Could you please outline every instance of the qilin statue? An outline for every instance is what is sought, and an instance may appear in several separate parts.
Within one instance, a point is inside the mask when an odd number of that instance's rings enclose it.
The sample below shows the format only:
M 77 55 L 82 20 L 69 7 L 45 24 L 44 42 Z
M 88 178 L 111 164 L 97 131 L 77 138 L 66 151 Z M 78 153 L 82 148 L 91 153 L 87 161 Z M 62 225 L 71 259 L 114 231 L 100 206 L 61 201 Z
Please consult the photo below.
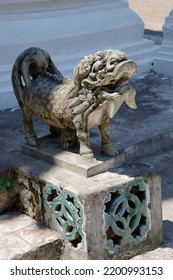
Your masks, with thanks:
M 79 140 L 80 147 L 80 154 L 85 160 L 92 161 L 94 160 L 93 152 L 90 146 L 89 135 L 89 129 L 98 126 L 101 134 L 101 151 L 107 155 L 116 156 L 118 153 L 110 138 L 110 120 L 116 113 L 124 102 L 132 109 L 136 109 L 135 96 L 136 93 L 134 89 L 127 81 L 136 73 L 137 67 L 134 61 L 128 60 L 124 52 L 117 50 L 108 50 L 96 52 L 95 54 L 84 57 L 74 69 L 73 79 L 67 79 L 59 72 L 46 51 L 38 48 L 29 48 L 19 55 L 14 64 L 12 71 L 12 82 L 15 95 L 22 110 L 26 143 L 29 145 L 39 145 L 39 140 L 34 130 L 32 119 L 33 115 L 37 116 L 50 126 L 50 130 L 52 134 L 56 134 L 58 129 L 61 134 L 61 145 L 63 149 L 68 150 L 76 145 Z

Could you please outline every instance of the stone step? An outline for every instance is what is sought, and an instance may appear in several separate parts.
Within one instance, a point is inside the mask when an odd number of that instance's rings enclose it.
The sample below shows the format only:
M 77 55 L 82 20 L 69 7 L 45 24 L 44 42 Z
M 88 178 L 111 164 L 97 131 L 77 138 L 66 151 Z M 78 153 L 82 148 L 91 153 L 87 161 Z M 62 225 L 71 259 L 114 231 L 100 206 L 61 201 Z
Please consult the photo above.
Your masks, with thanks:
M 149 46 L 148 48 L 146 45 L 145 51 L 144 53 L 144 49 L 141 49 L 143 48 L 137 50 L 135 49 L 131 51 L 129 56 L 131 56 L 129 57 L 137 62 L 137 63 L 141 61 L 140 60 L 146 59 L 150 59 L 152 63 L 153 57 L 155 55 L 159 48 L 159 47 L 154 45 L 151 47 Z
M 138 71 L 136 76 L 135 77 L 135 78 L 139 78 L 144 75 L 146 75 L 143 73 L 147 73 L 150 72 L 153 66 L 153 60 L 150 58 L 144 58 L 146 59 L 141 59 L 138 64 Z
M 37 260 L 40 259 L 44 260 L 53 259 L 60 259 L 61 257 L 63 245 L 63 238 L 55 231 L 47 227 L 26 215 L 15 210 L 4 213 L 0 217 L 0 260 L 19 259 L 17 260 L 28 259 L 33 259 Z
M 117 49 L 124 51 L 127 53 L 128 58 L 132 59 L 136 61 L 139 67 L 138 72 L 139 76 L 143 71 L 143 73 L 149 70 L 149 66 L 151 69 L 151 64 L 154 56 L 160 47 L 153 45 L 153 42 L 148 40 L 143 40 L 142 42 L 138 41 L 133 43 L 134 44 L 124 45 L 125 44 L 118 45 Z M 73 72 L 73 67 L 78 64 L 81 59 L 85 56 L 94 53 L 99 50 L 95 49 L 92 49 L 94 50 L 89 50 L 85 52 L 86 53 L 82 52 L 75 54 L 71 55 L 70 57 L 66 55 L 60 57 L 56 56 L 54 58 L 55 63 L 60 71 L 62 72 L 64 76 L 71 77 Z M 116 49 L 116 47 L 114 46 L 109 46 L 109 48 Z
M 37 11 L 38 10 L 44 12 L 54 9 L 54 10 L 64 8 L 64 3 L 66 7 L 72 7 L 77 5 L 80 6 L 84 6 L 84 7 L 91 3 L 97 5 L 103 2 L 103 5 L 105 1 L 95 0 L 89 0 L 82 2 L 78 0 L 72 0 L 74 1 L 68 0 L 63 1 L 47 0 L 35 0 L 37 1 L 32 0 L 28 1 L 29 0 L 15 0 L 15 2 L 12 0 L 1 0 L 0 7 L 0 11 L 3 12 L 10 12 L 15 14 L 17 10 L 18 13 L 29 12 Z M 117 0 L 115 4 L 117 7 L 120 6 L 127 5 L 121 1 L 123 0 Z M 109 2 L 104 6 L 108 7 L 112 4 L 110 0 L 106 1 Z
M 92 45 L 92 49 L 87 49 L 82 51 L 74 52 L 71 54 L 66 54 L 62 55 L 58 54 L 54 55 L 53 56 L 51 52 L 49 52 L 53 60 L 57 65 L 58 68 L 62 67 L 61 68 L 66 71 L 66 68 L 71 70 L 72 71 L 73 70 L 69 68 L 73 68 L 84 56 L 94 53 L 99 50 L 110 49 L 118 49 L 127 52 L 128 57 L 134 55 L 133 53 L 134 53 L 141 50 L 141 56 L 146 50 L 147 49 L 153 51 L 157 51 L 157 47 L 153 45 L 153 41 L 143 39 L 145 40 L 137 41 L 136 41 L 132 43 L 124 44 L 120 44 L 116 46 L 115 45 L 111 45 L 107 46 L 108 45 L 102 45 L 102 48 L 98 49 L 98 46 L 94 48 Z M 0 73 L 1 73 L 0 77 L 0 81 L 5 81 L 12 77 L 11 76 L 12 64 L 8 64 L 0 66 Z M 21 51 L 25 50 L 27 48 L 23 48 Z M 48 50 L 48 47 L 43 49 Z
M 154 59 L 154 70 L 157 72 L 162 74 L 162 73 L 171 77 L 172 77 L 173 73 L 173 61 L 172 57 L 170 58 L 171 57 L 166 57 L 166 55 L 162 56 L 157 57 L 157 55 Z

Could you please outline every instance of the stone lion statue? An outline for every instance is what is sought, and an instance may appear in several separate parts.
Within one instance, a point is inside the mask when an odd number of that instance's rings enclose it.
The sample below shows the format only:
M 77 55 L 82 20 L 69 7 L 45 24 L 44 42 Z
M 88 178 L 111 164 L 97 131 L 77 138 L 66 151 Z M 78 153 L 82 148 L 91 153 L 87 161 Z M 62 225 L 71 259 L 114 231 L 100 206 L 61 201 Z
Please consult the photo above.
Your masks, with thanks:
M 48 53 L 40 48 L 29 48 L 19 55 L 14 64 L 12 71 L 12 83 L 15 95 L 22 110 L 26 143 L 29 145 L 39 145 L 39 140 L 34 130 L 32 119 L 33 115 L 37 116 L 50 126 L 50 130 L 52 134 L 57 134 L 57 128 L 61 135 L 61 145 L 63 149 L 68 150 L 73 147 L 79 142 L 80 146 L 80 154 L 85 160 L 94 161 L 93 151 L 90 146 L 89 135 L 89 129 L 98 126 L 101 134 L 101 151 L 107 155 L 116 156 L 118 153 L 110 138 L 110 120 L 119 109 L 124 101 L 132 109 L 136 109 L 135 96 L 136 93 L 134 89 L 127 81 L 136 73 L 137 67 L 134 61 L 128 60 L 124 52 L 117 50 L 108 50 L 96 52 L 95 54 L 84 57 L 74 69 L 73 79 L 66 79 L 58 70 L 52 61 Z

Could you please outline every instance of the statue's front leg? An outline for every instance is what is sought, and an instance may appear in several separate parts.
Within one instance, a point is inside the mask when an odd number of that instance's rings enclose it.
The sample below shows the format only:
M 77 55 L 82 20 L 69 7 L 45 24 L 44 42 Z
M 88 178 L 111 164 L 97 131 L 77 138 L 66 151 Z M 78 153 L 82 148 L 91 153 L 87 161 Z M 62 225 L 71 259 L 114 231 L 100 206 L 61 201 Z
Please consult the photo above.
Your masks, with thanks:
M 114 156 L 118 155 L 118 152 L 111 140 L 110 135 L 110 120 L 108 117 L 107 120 L 103 123 L 100 125 L 99 124 L 99 128 L 101 135 L 101 149 L 103 153 L 110 156 Z
M 90 146 L 89 137 L 88 131 L 78 130 L 77 132 L 77 136 L 79 140 L 80 146 L 80 154 L 85 161 L 92 162 L 96 162 L 96 158 L 95 160 L 92 150 Z
M 87 118 L 85 118 L 84 119 L 83 114 L 77 114 L 79 115 L 75 115 L 75 116 L 73 119 L 73 123 L 75 127 L 76 131 L 76 133 L 80 146 L 80 155 L 85 161 L 93 163 L 97 162 L 95 158 L 94 157 L 92 150 L 90 146 L 89 135 L 87 128 Z

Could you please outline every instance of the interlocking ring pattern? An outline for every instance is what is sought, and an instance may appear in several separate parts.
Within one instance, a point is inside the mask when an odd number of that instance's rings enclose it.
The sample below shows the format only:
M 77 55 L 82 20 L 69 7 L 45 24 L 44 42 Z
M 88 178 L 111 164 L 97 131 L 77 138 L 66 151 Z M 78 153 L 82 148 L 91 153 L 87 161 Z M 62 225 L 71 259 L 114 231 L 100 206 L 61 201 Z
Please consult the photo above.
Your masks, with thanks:
M 142 178 L 137 178 L 134 180 L 127 184 L 118 186 L 111 188 L 107 194 L 106 198 L 105 207 L 105 214 L 106 232 L 108 245 L 114 247 L 131 242 L 134 242 L 135 239 L 142 239 L 146 233 L 148 229 L 149 225 L 148 216 L 149 208 L 148 210 L 149 199 L 148 194 L 146 190 L 146 185 Z
M 59 186 L 55 186 L 51 184 L 46 184 L 44 191 L 44 195 L 45 207 L 49 213 L 47 213 L 47 219 L 51 217 L 55 228 L 62 233 L 62 234 L 67 240 L 71 242 L 74 247 L 79 247 L 79 243 L 83 243 L 83 232 L 82 228 L 83 222 L 83 206 L 74 194 L 68 191 L 64 190 Z

